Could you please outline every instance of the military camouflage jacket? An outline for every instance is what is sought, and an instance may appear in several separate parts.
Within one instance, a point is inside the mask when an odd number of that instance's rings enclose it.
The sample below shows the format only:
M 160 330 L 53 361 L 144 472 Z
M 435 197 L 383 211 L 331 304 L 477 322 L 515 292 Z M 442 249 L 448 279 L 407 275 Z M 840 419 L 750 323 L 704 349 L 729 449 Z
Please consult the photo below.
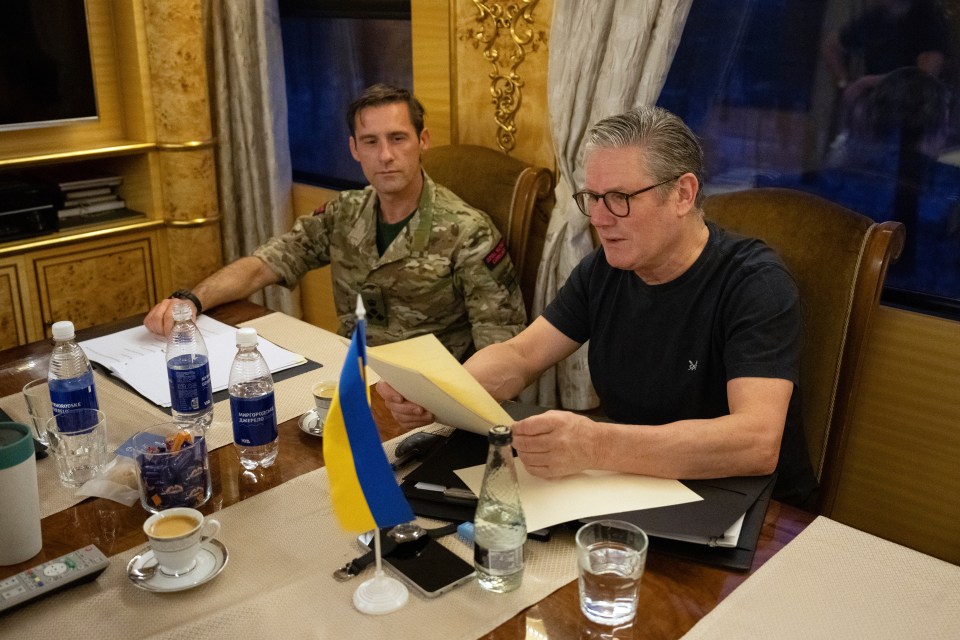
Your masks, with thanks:
M 362 294 L 367 313 L 367 337 L 370 345 L 383 344 L 432 332 L 458 359 L 469 353 L 472 345 L 477 349 L 515 336 L 525 325 L 525 311 L 516 273 L 500 234 L 487 215 L 470 207 L 445 187 L 436 184 L 424 173 L 424 186 L 416 213 L 381 257 L 376 248 L 376 192 L 372 189 L 345 191 L 310 216 L 299 217 L 290 232 L 270 240 L 254 252 L 278 274 L 284 287 L 293 288 L 307 271 L 331 263 L 335 305 L 342 335 L 348 335 L 354 326 L 357 292 Z

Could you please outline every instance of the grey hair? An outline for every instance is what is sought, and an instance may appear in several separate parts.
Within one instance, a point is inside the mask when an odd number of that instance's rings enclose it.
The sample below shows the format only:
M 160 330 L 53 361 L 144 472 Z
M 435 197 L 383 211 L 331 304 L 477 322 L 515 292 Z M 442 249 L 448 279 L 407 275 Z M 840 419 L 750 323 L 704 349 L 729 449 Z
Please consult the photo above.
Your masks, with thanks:
M 642 152 L 646 167 L 656 182 L 686 173 L 693 173 L 699 182 L 694 206 L 701 211 L 705 197 L 703 190 L 703 151 L 697 137 L 678 116 L 662 108 L 654 106 L 639 106 L 624 113 L 606 118 L 598 122 L 587 132 L 586 154 L 595 149 L 612 149 L 635 147 Z M 669 183 L 656 188 L 661 198 L 666 198 L 673 186 Z

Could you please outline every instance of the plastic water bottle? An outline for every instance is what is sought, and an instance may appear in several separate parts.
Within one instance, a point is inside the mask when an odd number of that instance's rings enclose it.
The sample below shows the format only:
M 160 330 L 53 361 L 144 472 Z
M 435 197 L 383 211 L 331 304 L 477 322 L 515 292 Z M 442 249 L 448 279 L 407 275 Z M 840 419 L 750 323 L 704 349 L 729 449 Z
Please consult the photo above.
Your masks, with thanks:
M 52 331 L 55 344 L 49 361 L 48 378 L 52 407 L 54 415 L 59 415 L 68 411 L 85 408 L 99 409 L 92 368 L 90 362 L 81 347 L 76 343 L 74 324 L 70 321 L 60 321 L 53 324 Z M 93 425 L 81 424 L 67 424 L 57 421 L 61 429 L 72 431 L 82 429 Z
M 235 445 L 239 455 L 241 465 L 246 469 L 252 470 L 258 466 L 267 467 L 273 464 L 277 456 L 279 446 L 273 383 L 269 367 L 257 348 L 258 338 L 255 328 L 242 328 L 237 331 L 236 340 L 238 351 L 233 362 L 229 378 L 229 392 Z
M 512 450 L 512 432 L 510 426 L 498 425 L 491 429 L 488 435 L 489 450 L 474 522 L 474 562 L 480 586 L 487 590 L 500 593 L 514 590 L 521 585 L 524 566 L 523 548 L 527 534 L 525 517 L 520 499 L 519 486 Z
M 186 301 L 178 301 L 174 304 L 173 313 L 174 325 L 166 345 L 166 360 L 171 399 L 172 416 L 176 419 L 194 421 L 206 430 L 211 425 L 213 412 L 212 391 L 208 352 L 202 334 L 192 319 L 192 305 Z

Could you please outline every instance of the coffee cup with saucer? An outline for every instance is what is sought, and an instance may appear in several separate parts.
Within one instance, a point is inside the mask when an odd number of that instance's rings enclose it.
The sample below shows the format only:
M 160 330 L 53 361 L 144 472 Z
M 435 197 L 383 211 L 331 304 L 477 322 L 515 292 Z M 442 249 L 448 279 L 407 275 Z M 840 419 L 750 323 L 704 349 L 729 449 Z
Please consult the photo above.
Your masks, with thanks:
M 220 523 L 191 508 L 172 508 L 157 513 L 148 518 L 142 527 L 150 542 L 150 548 L 132 559 L 127 568 L 128 577 L 140 588 L 153 591 L 178 591 L 191 588 L 207 581 L 218 575 L 226 564 L 228 556 L 225 546 L 213 537 L 220 531 Z

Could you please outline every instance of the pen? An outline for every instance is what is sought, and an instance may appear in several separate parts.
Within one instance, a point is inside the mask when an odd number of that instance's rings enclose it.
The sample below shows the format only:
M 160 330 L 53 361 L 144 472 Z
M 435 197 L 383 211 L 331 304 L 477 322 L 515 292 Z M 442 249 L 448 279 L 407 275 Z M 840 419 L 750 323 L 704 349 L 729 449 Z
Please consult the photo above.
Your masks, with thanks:
M 417 489 L 442 493 L 444 499 L 453 502 L 476 503 L 478 498 L 469 489 L 452 488 L 441 485 L 423 482 L 418 482 L 413 486 Z

